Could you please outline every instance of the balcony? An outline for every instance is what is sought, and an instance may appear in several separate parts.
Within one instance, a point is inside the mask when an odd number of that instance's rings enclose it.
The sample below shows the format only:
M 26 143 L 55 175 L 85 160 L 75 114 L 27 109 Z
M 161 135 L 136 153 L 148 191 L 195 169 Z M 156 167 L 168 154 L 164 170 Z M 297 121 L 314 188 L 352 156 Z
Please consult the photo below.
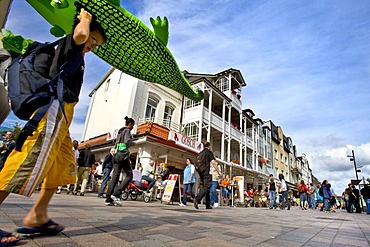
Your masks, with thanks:
M 169 130 L 173 130 L 177 132 L 180 132 L 180 126 L 176 123 L 168 119 L 155 118 L 155 117 L 153 118 L 139 118 L 138 121 L 137 125 L 139 125 L 150 122 L 158 124 L 163 126 L 169 129 Z

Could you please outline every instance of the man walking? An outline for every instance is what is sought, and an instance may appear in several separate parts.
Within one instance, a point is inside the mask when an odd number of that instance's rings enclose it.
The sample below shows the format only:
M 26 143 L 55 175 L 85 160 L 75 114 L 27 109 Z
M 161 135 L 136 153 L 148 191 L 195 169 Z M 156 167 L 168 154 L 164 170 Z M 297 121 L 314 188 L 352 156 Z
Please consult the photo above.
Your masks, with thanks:
M 194 202 L 194 207 L 199 210 L 198 204 L 200 203 L 204 196 L 206 196 L 206 209 L 212 209 L 211 205 L 210 204 L 210 188 L 212 183 L 212 177 L 210 173 L 210 165 L 212 162 L 212 165 L 219 175 L 219 176 L 223 175 L 218 167 L 213 152 L 209 149 L 211 149 L 211 146 L 209 142 L 205 142 L 204 145 L 204 149 L 198 154 L 196 165 L 197 171 L 200 177 L 200 179 L 203 185 L 203 187 L 196 196 Z
M 81 185 L 80 196 L 84 196 L 88 180 L 91 170 L 92 166 L 95 162 L 95 156 L 90 149 L 91 148 L 90 144 L 86 144 L 86 148 L 84 150 L 80 151 L 80 154 L 78 159 L 77 180 L 75 186 L 75 187 L 72 193 L 75 195 L 77 195 L 78 188 L 81 183 Z
M 102 182 L 100 188 L 98 195 L 99 198 L 103 198 L 103 195 L 109 179 L 109 177 L 113 167 L 113 155 L 115 151 L 115 150 L 113 147 L 111 150 L 110 148 L 110 153 L 106 155 L 102 166 L 103 174 Z

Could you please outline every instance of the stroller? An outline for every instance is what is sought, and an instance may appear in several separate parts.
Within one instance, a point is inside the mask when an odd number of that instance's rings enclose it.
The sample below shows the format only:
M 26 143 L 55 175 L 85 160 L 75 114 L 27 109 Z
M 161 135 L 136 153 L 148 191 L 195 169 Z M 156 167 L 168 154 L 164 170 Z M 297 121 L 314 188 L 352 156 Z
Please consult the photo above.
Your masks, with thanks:
M 148 203 L 150 200 L 150 195 L 145 194 L 143 190 L 146 190 L 148 186 L 148 182 L 144 180 L 141 180 L 142 176 L 141 172 L 137 170 L 133 170 L 133 180 L 130 182 L 122 193 L 122 200 L 127 200 L 130 195 L 131 200 L 136 200 L 138 196 L 143 194 L 144 196 L 144 202 Z

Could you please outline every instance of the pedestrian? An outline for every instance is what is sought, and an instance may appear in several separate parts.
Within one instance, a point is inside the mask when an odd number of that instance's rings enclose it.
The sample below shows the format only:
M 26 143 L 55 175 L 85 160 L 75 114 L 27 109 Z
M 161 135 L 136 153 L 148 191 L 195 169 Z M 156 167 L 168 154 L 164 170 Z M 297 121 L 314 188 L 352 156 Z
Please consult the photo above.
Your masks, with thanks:
M 316 209 L 317 205 L 316 207 L 316 194 L 315 192 L 316 190 L 313 184 L 314 183 L 310 183 L 309 190 L 309 202 L 311 209 Z
M 7 131 L 5 135 L 5 138 L 1 139 L 2 143 L 0 147 L 0 171 L 1 171 L 4 165 L 7 158 L 12 151 L 15 147 L 16 146 L 16 142 L 14 139 L 14 137 L 13 132 L 9 131 Z
M 189 194 L 194 201 L 195 195 L 193 192 L 193 186 L 196 180 L 195 171 L 195 167 L 191 159 L 187 157 L 186 162 L 187 165 L 184 170 L 183 187 L 183 194 L 182 201 L 179 205 L 183 207 L 185 207 L 187 202 L 187 193 L 189 193 Z
M 276 199 L 276 187 L 277 189 L 276 183 L 274 179 L 273 174 L 270 174 L 269 177 L 269 183 L 268 181 L 267 185 L 269 192 L 269 198 L 270 202 L 269 209 L 277 208 Z
M 143 165 L 142 180 L 144 180 L 148 182 L 148 186 L 146 191 L 145 192 L 147 195 L 150 194 L 150 191 L 155 184 L 155 179 L 150 176 L 154 174 L 154 170 L 155 162 L 152 160 L 150 160 L 149 164 L 145 164 Z
M 354 212 L 354 207 L 353 205 L 356 199 L 356 197 L 354 193 L 353 192 L 353 186 L 350 182 L 346 190 L 349 196 L 348 199 L 348 203 L 346 208 L 347 210 L 347 212 L 352 213 Z
M 218 171 L 221 171 L 221 167 L 218 165 L 217 164 L 218 169 L 216 169 L 212 166 L 210 166 L 210 173 L 212 177 L 212 180 L 210 190 L 210 203 L 211 207 L 216 208 L 219 206 L 219 200 L 217 191 L 217 187 L 219 186 L 221 176 L 220 176 Z
M 360 197 L 360 191 L 354 186 L 352 186 L 352 191 L 354 195 L 353 201 L 353 205 L 355 208 L 355 212 L 357 213 L 361 213 L 362 211 L 360 203 L 361 198 Z
M 307 195 L 308 189 L 304 181 L 305 180 L 301 180 L 298 186 L 298 190 L 300 198 L 300 205 L 302 210 L 307 210 L 308 206 Z
M 331 191 L 330 193 L 330 189 L 328 185 L 328 181 L 326 180 L 325 179 L 322 183 L 323 190 L 322 188 L 323 194 L 323 198 L 324 206 L 323 211 L 325 212 L 329 212 L 330 210 L 330 199 L 332 196 Z
M 364 188 L 362 188 L 360 192 L 361 192 L 361 196 L 362 194 L 364 201 L 365 199 L 366 207 L 366 213 L 369 214 L 370 214 L 370 189 L 368 185 L 369 184 L 364 184 Z
M 110 206 L 116 205 L 121 206 L 121 201 L 120 197 L 123 191 L 126 187 L 132 180 L 133 176 L 130 159 L 130 155 L 129 148 L 136 144 L 135 143 L 132 138 L 131 131 L 135 124 L 135 120 L 126 116 L 125 119 L 125 127 L 122 127 L 118 132 L 116 140 L 115 149 L 115 153 L 113 156 L 113 170 L 112 179 L 109 185 L 108 190 L 106 196 L 105 205 Z M 117 186 L 121 172 L 125 174 L 124 180 Z M 116 185 L 117 187 L 115 191 Z
M 285 181 L 284 176 L 283 174 L 279 174 L 280 185 L 279 188 L 279 192 L 281 195 L 281 209 L 284 210 L 285 208 L 285 204 L 287 204 L 287 210 L 290 210 L 290 203 L 288 197 L 288 191 L 287 186 Z
M 321 186 L 319 185 L 321 184 L 317 184 L 316 187 L 315 193 L 317 200 L 317 207 L 321 210 L 319 211 L 323 211 L 323 198 L 320 194 L 319 191 Z
M 21 153 L 14 149 L 8 157 L 3 169 L 0 174 L 0 203 L 2 203 L 11 192 L 30 197 L 42 180 L 42 187 L 33 206 L 23 220 L 23 226 L 17 229 L 18 233 L 29 234 L 54 235 L 64 230 L 64 226 L 51 220 L 48 216 L 47 211 L 49 203 L 55 191 L 59 185 L 74 183 L 76 178 L 75 171 L 74 157 L 72 151 L 72 142 L 68 128 L 72 121 L 74 107 L 77 103 L 83 79 L 84 64 L 83 59 L 73 74 L 63 76 L 64 88 L 63 93 L 64 111 L 63 115 L 58 99 L 54 101 L 38 125 L 35 131 L 24 142 Z M 82 8 L 79 13 L 74 31 L 61 40 L 56 51 L 51 67 L 50 76 L 54 77 L 58 74 L 61 66 L 67 61 L 73 61 L 78 56 L 85 54 L 103 43 L 106 39 L 103 30 L 97 22 L 92 20 L 92 15 Z M 18 241 L 17 234 L 9 237 L 9 233 L 0 232 L 1 241 Z
M 101 184 L 100 189 L 98 194 L 98 198 L 103 198 L 106 187 L 110 177 L 111 172 L 113 168 L 113 157 L 115 150 L 114 148 L 111 148 L 109 153 L 106 155 L 102 165 L 103 175 Z
M 86 144 L 85 149 L 80 151 L 78 160 L 77 177 L 74 189 L 72 193 L 73 195 L 77 195 L 79 186 L 81 186 L 80 192 L 80 196 L 84 196 L 86 188 L 88 184 L 89 177 L 92 169 L 93 164 L 95 164 L 95 156 L 91 150 L 91 146 L 90 144 Z
M 199 175 L 201 182 L 203 186 L 196 196 L 194 202 L 194 206 L 196 209 L 200 209 L 198 205 L 205 196 L 206 208 L 207 209 L 212 209 L 211 205 L 210 204 L 210 190 L 212 179 L 212 177 L 210 173 L 210 165 L 212 162 L 212 165 L 216 170 L 220 176 L 222 175 L 221 171 L 218 169 L 216 160 L 215 159 L 213 152 L 211 150 L 211 146 L 209 142 L 205 142 L 204 144 L 204 148 L 199 154 L 197 160 L 197 167 L 198 167 L 197 171 Z

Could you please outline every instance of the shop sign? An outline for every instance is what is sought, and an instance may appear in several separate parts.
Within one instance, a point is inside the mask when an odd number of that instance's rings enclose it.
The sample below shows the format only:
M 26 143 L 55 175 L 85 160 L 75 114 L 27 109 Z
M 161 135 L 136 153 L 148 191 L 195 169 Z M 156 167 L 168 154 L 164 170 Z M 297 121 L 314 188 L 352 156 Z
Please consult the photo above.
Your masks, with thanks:
M 116 139 L 116 138 L 118 134 L 119 129 L 115 129 L 115 130 L 108 131 L 106 140 L 109 141 L 115 139 Z M 132 135 L 135 135 L 137 131 L 137 125 L 134 125 L 134 128 L 130 131 Z
M 203 149 L 203 144 L 187 136 L 174 131 L 170 131 L 169 133 L 168 140 L 170 140 L 175 141 L 176 145 L 178 145 L 185 148 L 193 151 L 198 153 L 199 152 Z
M 115 139 L 116 139 L 119 129 L 115 129 L 117 130 L 109 131 L 108 131 L 107 135 L 107 139 L 105 140 L 109 141 Z

